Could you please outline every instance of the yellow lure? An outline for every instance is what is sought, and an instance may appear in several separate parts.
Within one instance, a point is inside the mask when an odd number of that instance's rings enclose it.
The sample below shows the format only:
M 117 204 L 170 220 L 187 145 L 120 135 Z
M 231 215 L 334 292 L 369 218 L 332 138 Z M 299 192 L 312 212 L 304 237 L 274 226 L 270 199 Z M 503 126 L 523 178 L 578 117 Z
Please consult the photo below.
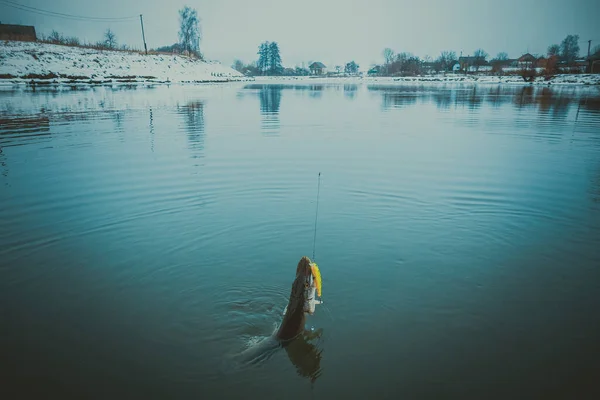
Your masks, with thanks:
M 315 263 L 311 263 L 310 265 L 313 277 L 315 281 L 318 296 L 321 297 L 322 289 L 322 281 L 320 271 L 318 265 Z

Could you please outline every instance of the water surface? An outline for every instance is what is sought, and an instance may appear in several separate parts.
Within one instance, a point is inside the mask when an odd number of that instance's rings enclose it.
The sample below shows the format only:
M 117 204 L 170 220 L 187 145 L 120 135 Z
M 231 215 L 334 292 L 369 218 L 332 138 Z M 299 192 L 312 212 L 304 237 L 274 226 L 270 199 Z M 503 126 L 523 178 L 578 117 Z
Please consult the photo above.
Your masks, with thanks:
M 252 83 L 226 85 L 14 90 L 0 92 L 0 393 L 85 398 L 487 398 L 598 399 L 600 339 L 600 94 L 598 88 L 448 85 L 289 85 Z M 312 254 L 318 171 L 322 173 L 316 253 L 323 277 L 324 304 L 306 324 L 321 336 L 301 341 L 248 368 L 231 368 L 226 359 L 271 333 L 281 319 L 299 257 Z

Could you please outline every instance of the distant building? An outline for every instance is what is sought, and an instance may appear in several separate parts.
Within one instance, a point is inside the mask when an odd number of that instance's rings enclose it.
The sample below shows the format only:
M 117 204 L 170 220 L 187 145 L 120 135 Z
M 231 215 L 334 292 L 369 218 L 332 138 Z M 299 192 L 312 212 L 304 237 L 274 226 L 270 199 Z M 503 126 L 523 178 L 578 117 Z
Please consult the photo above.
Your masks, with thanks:
M 562 60 L 557 63 L 557 67 L 564 73 L 584 73 L 588 70 L 589 66 L 589 61 L 586 57 L 586 59 L 580 59 L 569 62 Z
M 320 75 L 324 74 L 326 67 L 323 63 L 319 62 L 314 62 L 308 66 L 311 72 L 311 74 L 316 75 Z
M 537 58 L 529 53 L 526 53 L 517 59 L 517 66 L 521 68 L 532 68 L 537 60 Z
M 458 60 L 458 63 L 460 67 L 460 70 L 465 70 L 469 67 L 475 65 L 476 57 L 470 56 L 460 56 Z
M 599 51 L 594 54 L 589 56 L 587 59 L 588 65 L 587 72 L 590 73 L 600 73 L 600 51 Z
M 489 62 L 482 58 L 473 56 L 459 56 L 458 62 L 460 66 L 460 70 L 463 71 L 475 72 L 490 71 L 492 70 L 492 68 L 489 63 Z
M 424 62 L 423 61 L 422 66 L 423 73 L 428 74 L 432 74 L 435 72 L 436 68 L 436 63 L 434 62 Z
M 35 41 L 37 40 L 35 28 L 33 26 L 17 25 L 4 24 L 0 24 L 0 40 L 28 41 Z
M 370 76 L 375 76 L 379 74 L 380 72 L 380 68 L 379 66 L 375 66 L 368 70 L 367 75 Z

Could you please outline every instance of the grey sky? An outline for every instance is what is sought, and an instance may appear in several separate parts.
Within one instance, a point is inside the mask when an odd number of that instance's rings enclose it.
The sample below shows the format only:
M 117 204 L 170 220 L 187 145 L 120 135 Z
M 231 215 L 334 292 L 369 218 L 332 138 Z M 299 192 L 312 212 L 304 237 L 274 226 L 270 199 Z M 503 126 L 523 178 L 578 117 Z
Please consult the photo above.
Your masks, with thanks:
M 443 49 L 470 54 L 480 46 L 492 56 L 501 51 L 507 51 L 512 58 L 527 52 L 544 54 L 549 44 L 558 43 L 568 34 L 580 34 L 581 54 L 587 53 L 587 39 L 593 39 L 592 47 L 600 44 L 600 1 L 586 0 L 505 0 L 501 1 L 473 0 L 305 0 L 301 1 L 279 0 L 214 0 L 210 1 L 126 0 L 11 0 L 30 6 L 62 13 L 102 17 L 119 17 L 143 14 L 148 48 L 177 42 L 178 9 L 186 4 L 197 9 L 201 19 L 202 34 L 201 49 L 207 57 L 229 64 L 236 58 L 254 61 L 259 43 L 266 40 L 279 42 L 284 66 L 291 66 L 310 61 L 321 61 L 331 67 L 355 59 L 363 68 L 382 61 L 382 49 L 389 46 L 396 51 L 408 51 L 422 57 L 428 55 L 435 58 Z M 107 27 L 112 28 L 120 42 L 142 48 L 139 20 L 115 23 L 73 21 L 21 11 L 0 3 L 0 22 L 33 24 L 39 33 L 49 33 L 53 28 L 67 35 L 97 42 Z

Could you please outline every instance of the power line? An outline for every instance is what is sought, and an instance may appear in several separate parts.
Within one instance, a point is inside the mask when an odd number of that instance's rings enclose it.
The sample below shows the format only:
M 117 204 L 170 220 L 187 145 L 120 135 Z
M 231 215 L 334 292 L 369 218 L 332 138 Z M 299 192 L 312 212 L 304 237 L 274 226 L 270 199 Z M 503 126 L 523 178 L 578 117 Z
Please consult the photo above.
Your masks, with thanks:
M 138 16 L 118 17 L 98 17 L 82 16 L 62 13 L 46 10 L 41 9 L 25 5 L 8 0 L 0 0 L 0 2 L 8 6 L 24 11 L 26 11 L 46 16 L 74 20 L 96 22 L 124 22 L 138 18 Z

